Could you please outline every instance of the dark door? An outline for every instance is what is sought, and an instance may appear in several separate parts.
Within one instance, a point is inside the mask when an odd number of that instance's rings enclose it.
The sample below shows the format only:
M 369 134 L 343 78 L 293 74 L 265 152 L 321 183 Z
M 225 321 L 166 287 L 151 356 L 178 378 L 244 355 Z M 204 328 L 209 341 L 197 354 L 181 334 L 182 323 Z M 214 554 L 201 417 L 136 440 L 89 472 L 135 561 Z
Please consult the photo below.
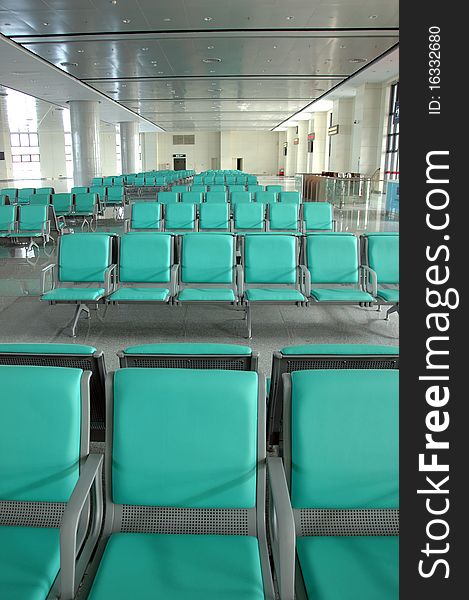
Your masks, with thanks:
M 174 163 L 174 169 L 175 171 L 182 170 L 186 170 L 186 158 L 175 158 L 173 159 Z
M 243 158 L 237 158 L 237 170 L 242 171 L 243 171 Z

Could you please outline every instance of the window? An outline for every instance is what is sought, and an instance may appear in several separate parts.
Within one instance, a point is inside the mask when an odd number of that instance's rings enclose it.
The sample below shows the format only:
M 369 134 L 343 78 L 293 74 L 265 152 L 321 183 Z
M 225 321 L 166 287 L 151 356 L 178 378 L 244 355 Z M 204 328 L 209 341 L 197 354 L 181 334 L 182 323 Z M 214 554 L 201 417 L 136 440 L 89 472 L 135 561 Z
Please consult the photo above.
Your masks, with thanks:
M 12 158 L 13 163 L 21 163 L 40 162 L 38 133 L 28 133 L 14 133 L 10 135 Z
M 173 145 L 194 145 L 195 143 L 195 135 L 173 135 Z
M 386 178 L 389 179 L 394 180 L 399 178 L 399 83 L 397 82 L 391 86 L 390 103 L 388 118 L 388 123 L 386 145 L 385 171 L 384 173 Z
M 66 174 L 67 178 L 73 178 L 73 166 L 72 143 L 71 129 L 70 110 L 63 110 L 62 114 L 64 133 L 64 143 L 66 166 Z

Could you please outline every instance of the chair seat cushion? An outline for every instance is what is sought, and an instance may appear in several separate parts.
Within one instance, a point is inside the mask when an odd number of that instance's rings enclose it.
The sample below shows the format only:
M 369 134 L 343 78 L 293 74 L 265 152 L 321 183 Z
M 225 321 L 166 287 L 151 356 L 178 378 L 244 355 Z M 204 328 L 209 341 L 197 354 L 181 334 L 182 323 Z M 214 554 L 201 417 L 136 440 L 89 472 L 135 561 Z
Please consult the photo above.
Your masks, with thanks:
M 251 347 L 234 344 L 202 343 L 159 343 L 157 344 L 147 344 L 129 347 L 124 350 L 124 354 L 129 355 L 135 354 L 182 355 L 230 355 L 234 354 L 239 355 L 252 355 Z M 0 352 L 2 347 L 0 343 Z
M 305 344 L 285 347 L 280 350 L 281 354 L 286 355 L 363 355 L 399 355 L 399 346 L 358 344 Z
M 311 290 L 311 296 L 320 302 L 373 302 L 374 298 L 368 293 L 358 289 L 343 287 L 345 288 L 317 288 Z
M 379 288 L 377 294 L 378 297 L 383 300 L 387 302 L 398 303 L 399 301 L 399 290 L 390 288 L 385 289 L 383 288 Z
M 60 568 L 60 552 L 59 529 L 52 528 L 0 526 L 0 598 L 11 600 L 44 600 L 47 596 Z
M 218 288 L 184 288 L 178 295 L 177 299 L 181 301 L 204 301 L 209 302 L 213 301 L 232 302 L 236 300 L 234 292 L 232 289 Z
M 169 290 L 165 288 L 138 288 L 122 287 L 109 296 L 107 300 L 114 301 L 158 301 L 163 302 L 167 300 L 169 296 Z
M 14 353 L 37 354 L 56 354 L 60 355 L 65 354 L 72 354 L 70 355 L 81 354 L 92 355 L 96 352 L 96 348 L 92 346 L 75 344 L 33 343 L 4 343 L 0 345 L 0 353 Z
M 85 288 L 73 287 L 68 288 L 64 287 L 62 288 L 56 288 L 42 295 L 40 300 L 49 301 L 95 301 L 100 299 L 105 293 L 105 288 Z
M 305 585 L 309 598 L 317 600 L 397 600 L 399 596 L 399 538 L 382 536 L 318 537 L 298 537 L 297 544 L 297 551 Z
M 266 302 L 293 302 L 304 301 L 307 299 L 298 290 L 292 289 L 281 289 L 283 288 L 275 289 L 253 288 L 245 291 L 245 297 L 248 301 L 253 302 L 259 301 Z
M 27 238 L 38 237 L 42 237 L 44 234 L 40 231 L 25 231 L 23 232 L 17 232 L 13 234 L 12 233 L 12 237 L 16 237 L 18 238 L 23 237 Z
M 259 600 L 264 598 L 262 575 L 257 538 L 248 536 L 208 535 L 167 535 L 144 533 L 118 533 L 112 535 L 107 545 L 88 600 L 128 600 L 132 598 L 147 600 L 158 598 L 174 600 Z

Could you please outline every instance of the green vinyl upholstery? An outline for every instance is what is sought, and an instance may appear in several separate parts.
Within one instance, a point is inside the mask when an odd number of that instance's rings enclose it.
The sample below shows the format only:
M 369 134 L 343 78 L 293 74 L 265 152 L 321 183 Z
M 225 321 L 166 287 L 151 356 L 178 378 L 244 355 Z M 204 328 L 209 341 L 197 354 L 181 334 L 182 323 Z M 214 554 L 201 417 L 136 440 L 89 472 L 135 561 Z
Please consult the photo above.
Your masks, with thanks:
M 66 193 L 58 193 L 51 196 L 52 202 L 56 215 L 62 215 L 66 216 L 72 213 L 73 202 L 73 198 L 72 194 Z
M 275 192 L 271 191 L 256 191 L 255 196 L 255 200 L 257 203 L 266 204 L 272 204 L 277 203 L 277 195 Z
M 124 235 L 120 237 L 119 260 L 119 281 L 126 282 L 167 283 L 170 281 L 172 238 L 170 234 L 133 233 L 132 235 Z
M 297 279 L 297 245 L 295 236 L 266 234 L 252 235 L 246 234 L 244 241 L 244 279 L 246 283 L 287 284 L 295 284 Z
M 333 537 L 309 536 L 297 539 L 297 551 L 303 577 L 309 598 L 317 600 L 398 600 L 399 596 L 399 538 L 394 536 L 337 536 Z
M 36 188 L 36 194 L 40 195 L 42 194 L 49 195 L 54 194 L 54 188 L 50 187 L 42 187 L 40 188 Z
M 197 343 L 160 343 L 158 344 L 147 344 L 129 347 L 124 350 L 124 354 L 159 354 L 166 355 L 170 354 L 181 355 L 234 355 L 251 355 L 252 351 L 251 347 L 233 344 Z M 2 347 L 0 344 L 0 353 Z
M 91 302 L 96 301 L 102 298 L 106 291 L 104 287 L 94 288 L 70 287 L 58 287 L 42 295 L 40 299 L 44 301 L 57 302 L 57 301 L 64 302 Z
M 266 187 L 266 191 L 275 192 L 275 193 L 279 193 L 283 191 L 283 186 L 279 185 L 267 185 Z
M 327 233 L 329 234 L 318 234 L 308 235 L 306 249 L 307 263 L 311 276 L 312 283 L 358 283 L 359 279 L 359 268 L 357 239 L 354 235 Z
M 35 205 L 47 206 L 46 205 L 50 204 L 51 200 L 51 196 L 52 195 L 43 193 L 41 194 L 37 193 L 32 195 L 27 198 L 27 202 L 30 204 Z
M 189 186 L 187 185 L 174 185 L 171 187 L 171 191 L 181 193 L 188 192 L 189 188 Z
M 305 227 L 305 231 L 320 230 L 333 230 L 333 222 L 332 205 L 328 202 L 305 202 L 303 205 L 303 216 Z
M 11 203 L 12 203 L 16 200 L 18 191 L 17 188 L 4 188 L 0 189 L 0 195 L 4 195 L 9 197 Z
M 207 192 L 207 186 L 203 184 L 197 184 L 197 183 L 191 185 L 190 190 L 192 192 L 200 192 L 204 193 Z
M 185 203 L 194 204 L 201 204 L 203 201 L 203 191 L 197 191 L 192 189 L 191 191 L 182 191 L 181 196 L 181 202 Z M 203 185 L 199 187 L 204 187 Z
M 58 528 L 0 526 L 0 597 L 5 600 L 44 600 L 48 595 L 60 567 L 60 533 Z
M 87 193 L 79 193 L 75 194 L 75 207 L 74 211 L 76 215 L 83 216 L 90 216 L 94 215 L 97 211 L 98 203 L 98 193 L 91 192 Z
M 89 189 L 89 193 L 95 194 L 97 195 L 100 202 L 104 202 L 106 200 L 107 196 L 107 187 L 100 185 L 96 186 L 91 186 Z
M 161 226 L 161 204 L 157 202 L 137 202 L 131 204 L 130 229 L 148 229 L 159 230 Z
M 179 193 L 170 191 L 164 191 L 162 192 L 158 192 L 157 197 L 158 202 L 168 205 L 169 204 L 174 204 L 179 202 Z
M 112 534 L 108 543 L 89 597 L 90 600 L 117 600 L 161 598 L 176 600 L 198 599 L 202 600 L 264 600 L 264 593 L 258 543 L 256 538 L 248 536 L 198 535 L 170 535 L 127 533 Z
M 364 355 L 368 354 L 373 355 L 395 355 L 399 354 L 399 346 L 359 344 L 305 344 L 305 345 L 286 346 L 279 351 L 284 355 L 306 355 L 310 354 L 315 355 Z
M 3 237 L 8 235 L 14 230 L 14 226 L 16 213 L 16 207 L 13 205 L 0 205 L 0 236 Z
M 31 187 L 29 188 L 24 188 L 18 189 L 17 196 L 18 199 L 26 199 L 30 196 L 36 193 L 36 189 Z
M 181 290 L 178 295 L 178 300 L 185 302 L 235 302 L 236 298 L 234 291 L 230 288 L 190 288 L 188 287 Z
M 110 205 L 118 204 L 122 204 L 124 200 L 124 187 L 117 185 L 118 186 L 109 187 L 107 191 L 106 203 Z
M 24 205 L 19 208 L 18 229 L 20 233 L 37 232 L 41 232 L 46 225 L 48 214 L 48 208 L 44 205 Z
M 80 354 L 93 355 L 97 350 L 92 346 L 76 344 L 34 343 L 2 343 L 0 346 L 0 353 L 14 353 L 37 354 L 57 354 L 61 355 L 66 354 L 72 354 L 70 355 Z
M 386 288 L 378 288 L 378 292 L 377 293 L 378 297 L 386 302 L 392 303 L 394 304 L 399 302 L 399 291 L 398 289 Z
M 227 201 L 227 195 L 226 191 L 215 191 L 209 190 L 205 195 L 205 202 L 210 203 L 226 203 Z
M 75 195 L 78 194 L 84 193 L 88 193 L 89 191 L 89 187 L 85 186 L 76 186 L 71 188 L 71 193 Z
M 311 290 L 311 294 L 317 302 L 338 302 L 361 303 L 370 303 L 374 300 L 372 295 L 360 289 L 348 288 L 338 289 L 328 288 L 315 288 Z
M 186 283 L 207 283 L 232 284 L 234 275 L 234 236 L 227 233 L 189 233 L 182 238 L 181 280 Z
M 114 374 L 114 407 L 112 481 L 112 496 L 115 503 L 200 508 L 248 508 L 256 506 L 257 424 L 258 377 L 256 372 L 211 370 L 209 378 L 205 370 L 183 369 L 151 369 L 125 368 Z M 160 434 L 155 436 L 155 423 L 161 423 Z M 237 439 L 237 444 L 227 444 L 226 439 Z
M 175 231 L 179 230 L 184 231 L 194 231 L 196 228 L 196 204 L 180 203 L 175 204 L 168 204 L 165 208 L 165 230 L 168 231 L 174 230 Z
M 283 191 L 279 193 L 279 202 L 287 203 L 300 204 L 301 202 L 301 197 L 299 192 L 295 191 Z
M 61 237 L 60 244 L 58 262 L 58 279 L 62 282 L 104 282 L 105 270 L 111 265 L 111 236 L 104 233 L 90 234 L 83 233 Z
M 302 293 L 295 289 L 280 289 L 253 288 L 245 290 L 245 298 L 250 302 L 302 302 L 306 300 Z
M 219 192 L 226 192 L 226 186 L 221 182 L 222 183 L 217 183 L 213 185 L 210 185 L 210 191 Z
M 365 236 L 367 243 L 367 265 L 376 272 L 377 276 L 378 284 L 399 284 L 399 233 L 378 234 L 368 234 Z
M 299 205 L 292 203 L 277 203 L 275 204 L 269 204 L 269 230 L 274 231 L 279 230 L 296 232 L 299 228 Z
M 219 203 L 215 204 L 210 204 L 204 203 L 200 205 L 199 224 L 199 231 L 208 230 L 229 230 L 230 226 L 230 216 L 228 204 L 223 204 Z
M 246 191 L 231 191 L 230 196 L 231 202 L 233 205 L 240 204 L 250 203 L 252 198 L 251 197 L 251 193 Z
M 0 366 L 0 380 L 2 392 L 0 407 L 0 500 L 59 502 L 67 501 L 78 479 L 79 471 L 81 413 L 81 382 L 82 370 L 61 367 L 17 366 Z
M 291 500 L 293 508 L 399 508 L 399 494 L 398 444 L 399 436 L 398 396 L 399 374 L 398 370 L 358 369 L 322 370 L 298 371 L 291 374 L 292 389 L 291 430 L 292 448 Z
M 248 231 L 250 230 L 265 231 L 265 208 L 263 204 L 257 203 L 251 203 L 247 204 L 237 204 L 234 209 L 234 226 L 236 231 Z

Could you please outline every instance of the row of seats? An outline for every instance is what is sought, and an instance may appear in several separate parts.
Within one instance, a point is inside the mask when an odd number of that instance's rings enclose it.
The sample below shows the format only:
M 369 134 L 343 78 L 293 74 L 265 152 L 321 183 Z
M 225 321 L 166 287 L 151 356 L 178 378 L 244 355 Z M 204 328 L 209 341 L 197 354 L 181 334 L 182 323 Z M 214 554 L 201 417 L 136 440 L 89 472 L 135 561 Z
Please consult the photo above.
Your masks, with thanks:
M 285 190 L 281 185 L 269 185 L 265 186 L 257 184 L 240 185 L 232 184 L 225 185 L 219 184 L 214 184 L 208 185 L 191 183 L 187 185 L 175 185 L 171 186 L 171 191 L 183 192 L 188 191 L 202 192 L 204 193 L 210 191 L 224 191 L 228 193 L 234 191 L 245 191 L 250 192 L 253 194 L 257 192 L 262 192 L 266 191 L 279 193 Z
M 6 188 L 0 189 L 0 205 L 11 203 L 21 202 L 24 199 L 28 198 L 33 195 L 39 195 L 44 194 L 48 195 L 54 193 L 54 188 L 50 187 L 44 187 L 42 188 Z
M 192 177 L 195 171 L 189 170 L 184 170 L 180 171 L 152 171 L 137 173 L 123 174 L 119 176 L 95 177 L 92 180 L 92 186 L 103 186 L 107 187 L 128 185 L 129 186 L 163 186 Z
M 257 176 L 238 172 L 215 172 L 204 172 L 193 176 L 193 183 L 198 184 L 239 184 L 243 185 L 252 184 L 257 184 Z
M 270 204 L 279 202 L 284 203 L 302 204 L 300 192 L 292 191 L 285 192 L 265 191 L 252 192 L 246 191 L 231 191 L 227 192 L 222 190 L 218 191 L 212 189 L 208 192 L 196 191 L 193 185 L 191 191 L 161 191 L 156 194 L 156 201 L 167 204 L 180 202 L 199 203 L 205 202 L 210 203 L 224 203 L 229 202 L 233 204 L 238 203 L 248 203 L 254 201 L 265 204 Z
M 240 257 L 238 262 L 236 236 L 229 233 L 187 233 L 177 237 L 169 233 L 131 232 L 120 237 L 102 233 L 69 235 L 60 237 L 57 264 L 48 265 L 43 271 L 41 300 L 54 304 L 65 303 L 77 305 L 71 335 L 76 336 L 77 323 L 83 311 L 89 315 L 89 306 L 101 303 L 218 303 L 243 307 L 247 325 L 247 336 L 251 338 L 251 306 L 258 303 L 305 305 L 310 303 L 368 306 L 374 304 L 392 306 L 387 313 L 398 311 L 399 303 L 399 273 L 398 234 L 372 233 L 364 235 L 361 253 L 359 239 L 353 234 L 332 232 L 307 234 L 304 238 L 287 234 L 246 234 L 239 237 Z
M 229 204 L 215 203 L 188 204 L 184 202 L 164 205 L 160 202 L 137 202 L 130 204 L 129 214 L 125 222 L 125 231 L 143 230 L 150 231 L 228 231 L 241 232 L 256 231 L 260 232 L 271 231 L 285 231 L 295 233 L 304 233 L 317 230 L 333 230 L 334 226 L 331 204 L 326 202 L 295 204 L 282 204 L 240 203 Z
M 29 240 L 31 246 L 36 244 L 37 240 L 42 240 L 44 248 L 48 242 L 54 241 L 53 233 L 59 235 L 65 231 L 65 223 L 62 217 L 57 216 L 52 205 L 4 205 L 0 207 L 0 239 L 8 239 L 14 241 L 20 241 Z
M 210 600 L 321 598 L 347 600 L 396 600 L 398 596 L 399 483 L 398 478 L 398 371 L 394 369 L 329 369 L 299 370 L 285 376 L 285 435 L 280 457 L 266 455 L 265 377 L 255 371 L 188 368 L 123 368 L 109 375 L 106 382 L 107 431 L 104 456 L 89 453 L 89 372 L 70 367 L 0 366 L 0 385 L 5 392 L 0 403 L 0 596 L 7 598 L 57 597 L 72 600 L 80 587 L 80 596 L 92 600 L 126 600 L 130 598 L 202 598 Z M 271 564 L 267 540 L 266 513 L 270 523 Z M 270 504 L 265 503 L 268 484 Z

